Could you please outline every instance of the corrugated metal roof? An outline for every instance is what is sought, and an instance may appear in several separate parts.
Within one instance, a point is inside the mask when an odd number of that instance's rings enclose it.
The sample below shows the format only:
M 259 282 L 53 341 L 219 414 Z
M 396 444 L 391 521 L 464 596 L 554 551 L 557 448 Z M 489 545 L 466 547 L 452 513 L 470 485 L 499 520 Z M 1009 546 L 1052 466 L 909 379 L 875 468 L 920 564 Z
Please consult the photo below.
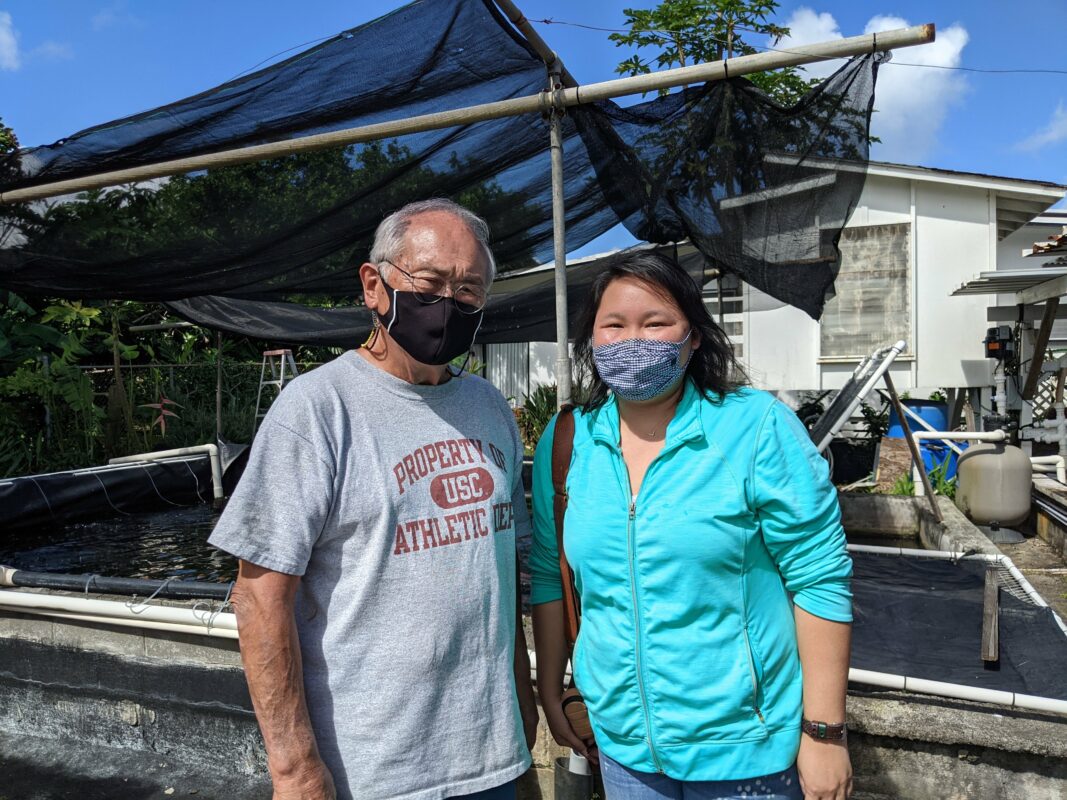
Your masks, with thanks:
M 1012 293 L 1027 289 L 1067 274 L 1067 268 L 1047 268 L 1043 269 L 1007 270 L 983 272 L 973 279 L 962 285 L 952 293 L 953 296 L 987 294 Z

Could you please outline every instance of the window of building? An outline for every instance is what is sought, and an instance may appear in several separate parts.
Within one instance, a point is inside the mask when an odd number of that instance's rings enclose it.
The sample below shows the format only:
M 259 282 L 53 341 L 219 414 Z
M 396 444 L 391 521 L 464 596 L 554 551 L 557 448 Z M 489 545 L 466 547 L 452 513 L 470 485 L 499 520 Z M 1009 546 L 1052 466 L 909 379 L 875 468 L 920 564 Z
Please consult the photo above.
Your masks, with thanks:
M 862 357 L 885 345 L 901 339 L 910 340 L 911 307 L 910 274 L 910 223 L 901 223 L 847 228 L 843 230 L 839 245 L 841 252 L 841 267 L 835 283 L 836 296 L 827 302 L 821 321 L 821 358 L 845 358 Z

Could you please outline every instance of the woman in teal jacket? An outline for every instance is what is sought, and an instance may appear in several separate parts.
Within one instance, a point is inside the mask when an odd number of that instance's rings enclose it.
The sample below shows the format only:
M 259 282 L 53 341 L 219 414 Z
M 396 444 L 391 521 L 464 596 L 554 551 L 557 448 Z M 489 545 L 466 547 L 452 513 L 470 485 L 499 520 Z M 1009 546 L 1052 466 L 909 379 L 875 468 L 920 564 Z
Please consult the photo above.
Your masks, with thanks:
M 591 398 L 575 415 L 575 438 L 567 485 L 564 544 L 581 604 L 582 622 L 573 660 L 575 682 L 588 704 L 596 745 L 579 740 L 560 707 L 566 650 L 552 497 L 551 456 L 555 420 L 547 427 L 534 460 L 534 540 L 530 563 L 540 698 L 556 741 L 600 760 L 608 799 L 771 797 L 844 800 L 850 791 L 851 770 L 843 732 L 851 615 L 850 568 L 835 492 L 826 467 L 795 415 L 769 394 L 736 385 L 732 346 L 705 309 L 698 286 L 676 265 L 653 254 L 624 255 L 595 281 L 575 332 L 576 359 L 592 378 Z

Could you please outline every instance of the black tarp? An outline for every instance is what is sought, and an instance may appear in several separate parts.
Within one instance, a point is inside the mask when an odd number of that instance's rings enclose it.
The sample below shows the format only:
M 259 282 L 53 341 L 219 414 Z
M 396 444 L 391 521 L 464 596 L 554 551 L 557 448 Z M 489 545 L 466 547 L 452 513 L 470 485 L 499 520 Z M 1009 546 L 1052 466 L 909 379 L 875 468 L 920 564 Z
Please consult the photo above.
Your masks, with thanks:
M 73 202 L 0 208 L 0 289 L 69 297 L 167 301 L 207 296 L 276 301 L 299 295 L 353 296 L 359 292 L 356 272 L 381 217 L 406 202 L 432 196 L 451 196 L 489 219 L 496 256 L 504 273 L 546 262 L 551 254 L 552 221 L 547 125 L 533 114 L 169 178 L 117 190 L 90 192 Z M 611 102 L 571 109 L 563 121 L 567 248 L 573 250 L 622 221 L 636 237 L 660 244 L 690 239 L 715 267 L 735 272 L 756 287 L 817 317 L 832 286 L 838 263 L 836 240 L 863 187 L 876 71 L 882 56 L 870 55 L 849 62 L 792 108 L 780 107 L 743 78 L 693 87 L 625 109 Z M 161 108 L 88 129 L 49 146 L 26 149 L 0 162 L 0 191 L 181 157 L 535 94 L 545 83 L 544 65 L 487 0 L 439 0 L 413 3 L 271 67 Z
M 1024 601 L 1003 590 L 1000 594 L 999 634 L 1000 659 L 998 669 L 986 669 L 980 656 L 986 562 L 964 559 L 960 561 L 854 553 L 852 666 L 867 670 L 1063 700 L 1067 700 L 1067 637 L 1056 623 L 1051 609 Z
M 371 330 L 371 316 L 367 307 L 313 308 L 294 303 L 246 300 L 208 295 L 165 304 L 185 319 L 202 326 L 263 340 L 293 345 L 356 347 L 365 340 Z M 542 268 L 499 278 L 494 287 L 476 340 L 482 344 L 556 340 L 554 270 Z M 593 280 L 606 268 L 613 255 L 573 261 L 568 267 L 568 310 L 572 327 L 581 307 L 581 302 Z M 674 258 L 699 284 L 707 279 L 705 258 L 691 247 L 678 248 L 669 246 L 653 248 Z M 633 250 L 650 249 L 646 245 Z
M 18 477 L 0 481 L 0 530 L 7 534 L 25 530 L 33 530 L 80 520 L 91 520 L 212 501 L 213 491 L 209 458 L 194 456 L 98 469 L 75 470 L 50 474 Z

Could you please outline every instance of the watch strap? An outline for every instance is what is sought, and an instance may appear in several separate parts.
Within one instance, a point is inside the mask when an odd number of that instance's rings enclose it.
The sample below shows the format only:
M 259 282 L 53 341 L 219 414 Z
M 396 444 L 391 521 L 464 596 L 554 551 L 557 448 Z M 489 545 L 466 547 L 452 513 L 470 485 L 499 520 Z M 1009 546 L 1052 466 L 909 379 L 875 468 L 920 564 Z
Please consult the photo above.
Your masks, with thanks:
M 846 730 L 846 725 L 844 722 L 838 723 L 828 723 L 820 721 L 814 721 L 803 718 L 801 726 L 802 732 L 816 739 L 823 740 L 840 740 L 845 738 Z

